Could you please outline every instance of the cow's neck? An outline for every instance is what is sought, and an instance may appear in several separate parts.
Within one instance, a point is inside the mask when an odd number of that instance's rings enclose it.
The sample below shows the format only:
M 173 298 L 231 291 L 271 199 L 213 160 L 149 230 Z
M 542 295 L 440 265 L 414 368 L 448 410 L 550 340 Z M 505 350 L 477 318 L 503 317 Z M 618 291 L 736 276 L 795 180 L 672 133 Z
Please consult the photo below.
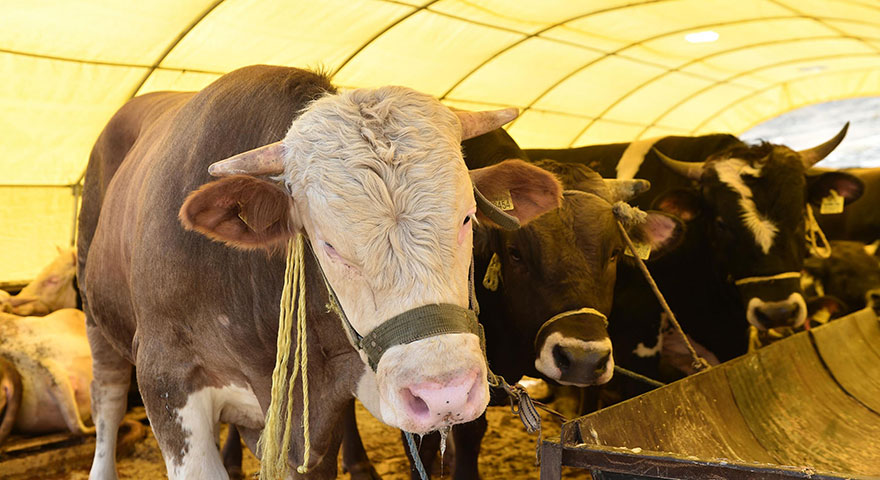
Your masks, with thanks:
M 481 284 L 489 262 L 488 258 L 475 258 L 475 288 L 477 300 L 480 308 L 479 319 L 485 330 L 487 357 L 490 367 L 495 374 L 504 377 L 509 383 L 514 383 L 523 375 L 533 376 L 538 375 L 534 367 L 534 351 L 529 338 L 511 325 L 512 314 L 509 310 L 503 294 L 503 285 L 496 291 L 490 291 Z

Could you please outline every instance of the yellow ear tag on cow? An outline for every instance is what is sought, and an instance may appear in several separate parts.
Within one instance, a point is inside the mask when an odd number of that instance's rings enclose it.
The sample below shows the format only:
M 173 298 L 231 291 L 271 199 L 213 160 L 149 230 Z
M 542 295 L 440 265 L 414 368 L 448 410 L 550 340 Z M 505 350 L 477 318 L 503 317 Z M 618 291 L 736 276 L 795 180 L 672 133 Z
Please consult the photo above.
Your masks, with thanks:
M 500 198 L 492 200 L 492 203 L 502 211 L 509 211 L 515 208 L 511 195 L 509 191 L 505 190 Z
M 651 245 L 647 243 L 633 242 L 636 250 L 636 254 L 639 258 L 643 260 L 647 260 L 650 256 L 651 250 Z M 631 256 L 635 256 L 631 250 L 628 247 L 625 251 L 625 254 Z
M 844 211 L 845 198 L 839 194 L 835 189 L 831 189 L 829 195 L 823 198 L 820 207 L 820 214 L 838 214 Z

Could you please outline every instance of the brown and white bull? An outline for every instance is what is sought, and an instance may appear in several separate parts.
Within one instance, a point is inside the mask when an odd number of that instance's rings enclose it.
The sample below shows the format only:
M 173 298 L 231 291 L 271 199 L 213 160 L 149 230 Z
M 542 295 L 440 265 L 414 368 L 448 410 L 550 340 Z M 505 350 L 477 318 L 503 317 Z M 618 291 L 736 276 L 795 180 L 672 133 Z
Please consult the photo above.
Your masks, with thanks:
M 485 360 L 476 334 L 442 334 L 389 348 L 372 370 L 351 343 L 338 316 L 327 309 L 328 299 L 321 269 L 357 335 L 366 335 L 398 314 L 438 302 L 465 309 L 469 302 L 468 274 L 472 251 L 473 186 L 509 191 L 515 208 L 510 212 L 524 222 L 559 205 L 562 190 L 553 176 L 523 163 L 506 163 L 468 174 L 461 155 L 460 139 L 495 128 L 512 116 L 453 112 L 429 96 L 398 86 L 336 93 L 325 77 L 298 69 L 260 66 L 233 71 L 198 93 L 164 92 L 134 98 L 115 115 L 96 142 L 87 172 L 80 226 L 80 279 L 94 359 L 93 406 L 98 438 L 91 478 L 115 478 L 114 446 L 117 427 L 124 412 L 131 365 L 136 365 L 139 388 L 171 478 L 226 478 L 216 443 L 217 422 L 234 422 L 253 451 L 270 400 L 284 262 L 279 248 L 295 233 L 306 234 L 310 248 L 305 258 L 307 333 L 310 344 L 308 377 L 312 394 L 310 478 L 333 478 L 341 433 L 334 428 L 346 402 L 356 396 L 383 422 L 418 434 L 478 417 L 488 401 Z M 208 165 L 261 146 L 258 150 L 211 167 L 215 174 L 243 173 L 209 183 Z M 298 464 L 304 453 L 304 437 L 293 435 L 289 464 Z M 302 412 L 302 401 L 295 395 L 293 413 Z M 253 174 L 278 175 L 269 180 Z

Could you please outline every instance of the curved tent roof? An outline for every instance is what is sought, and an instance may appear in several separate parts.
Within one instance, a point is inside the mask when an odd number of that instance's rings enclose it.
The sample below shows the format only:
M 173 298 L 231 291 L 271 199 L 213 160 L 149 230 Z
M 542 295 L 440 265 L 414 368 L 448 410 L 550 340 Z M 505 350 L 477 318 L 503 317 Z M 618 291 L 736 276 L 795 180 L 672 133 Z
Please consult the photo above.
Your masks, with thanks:
M 70 243 L 75 209 L 74 185 L 80 182 L 92 143 L 112 113 L 130 97 L 151 91 L 199 89 L 229 70 L 256 63 L 322 68 L 337 85 L 348 87 L 402 84 L 430 93 L 455 106 L 466 108 L 518 106 L 524 113 L 507 129 L 525 147 L 562 147 L 675 134 L 696 134 L 717 131 L 739 132 L 799 106 L 836 99 L 880 95 L 880 4 L 870 0 L 541 0 L 326 0 L 319 2 L 287 0 L 152 0 L 148 2 L 121 2 L 117 0 L 4 0 L 0 5 L 0 157 L 0 214 L 5 226 L 0 233 L 0 281 L 30 278 L 54 253 L 53 245 Z

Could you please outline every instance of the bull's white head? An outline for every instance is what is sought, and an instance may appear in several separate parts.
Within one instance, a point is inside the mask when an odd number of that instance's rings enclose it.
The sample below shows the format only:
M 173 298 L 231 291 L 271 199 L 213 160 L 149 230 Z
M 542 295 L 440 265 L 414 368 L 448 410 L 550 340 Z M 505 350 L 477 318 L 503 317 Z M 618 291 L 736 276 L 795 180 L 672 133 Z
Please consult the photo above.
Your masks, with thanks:
M 468 272 L 472 254 L 472 225 L 476 212 L 472 183 L 488 191 L 508 191 L 516 209 L 510 212 L 524 222 L 559 205 L 562 191 L 553 175 L 522 162 L 506 163 L 472 172 L 470 178 L 462 158 L 460 140 L 495 128 L 515 117 L 515 112 L 454 112 L 431 97 L 402 87 L 359 89 L 317 99 L 293 124 L 282 141 L 210 166 L 212 175 L 238 174 L 207 184 L 189 197 L 180 212 L 184 225 L 214 238 L 242 248 L 260 248 L 284 242 L 298 231 L 306 235 L 351 324 L 363 336 L 393 316 L 424 305 L 442 303 L 468 308 Z M 389 348 L 381 358 L 374 373 L 367 367 L 357 393 L 372 412 L 388 424 L 417 434 L 480 416 L 488 401 L 487 368 L 476 334 L 444 334 Z M 255 174 L 276 175 L 283 185 L 250 176 Z

